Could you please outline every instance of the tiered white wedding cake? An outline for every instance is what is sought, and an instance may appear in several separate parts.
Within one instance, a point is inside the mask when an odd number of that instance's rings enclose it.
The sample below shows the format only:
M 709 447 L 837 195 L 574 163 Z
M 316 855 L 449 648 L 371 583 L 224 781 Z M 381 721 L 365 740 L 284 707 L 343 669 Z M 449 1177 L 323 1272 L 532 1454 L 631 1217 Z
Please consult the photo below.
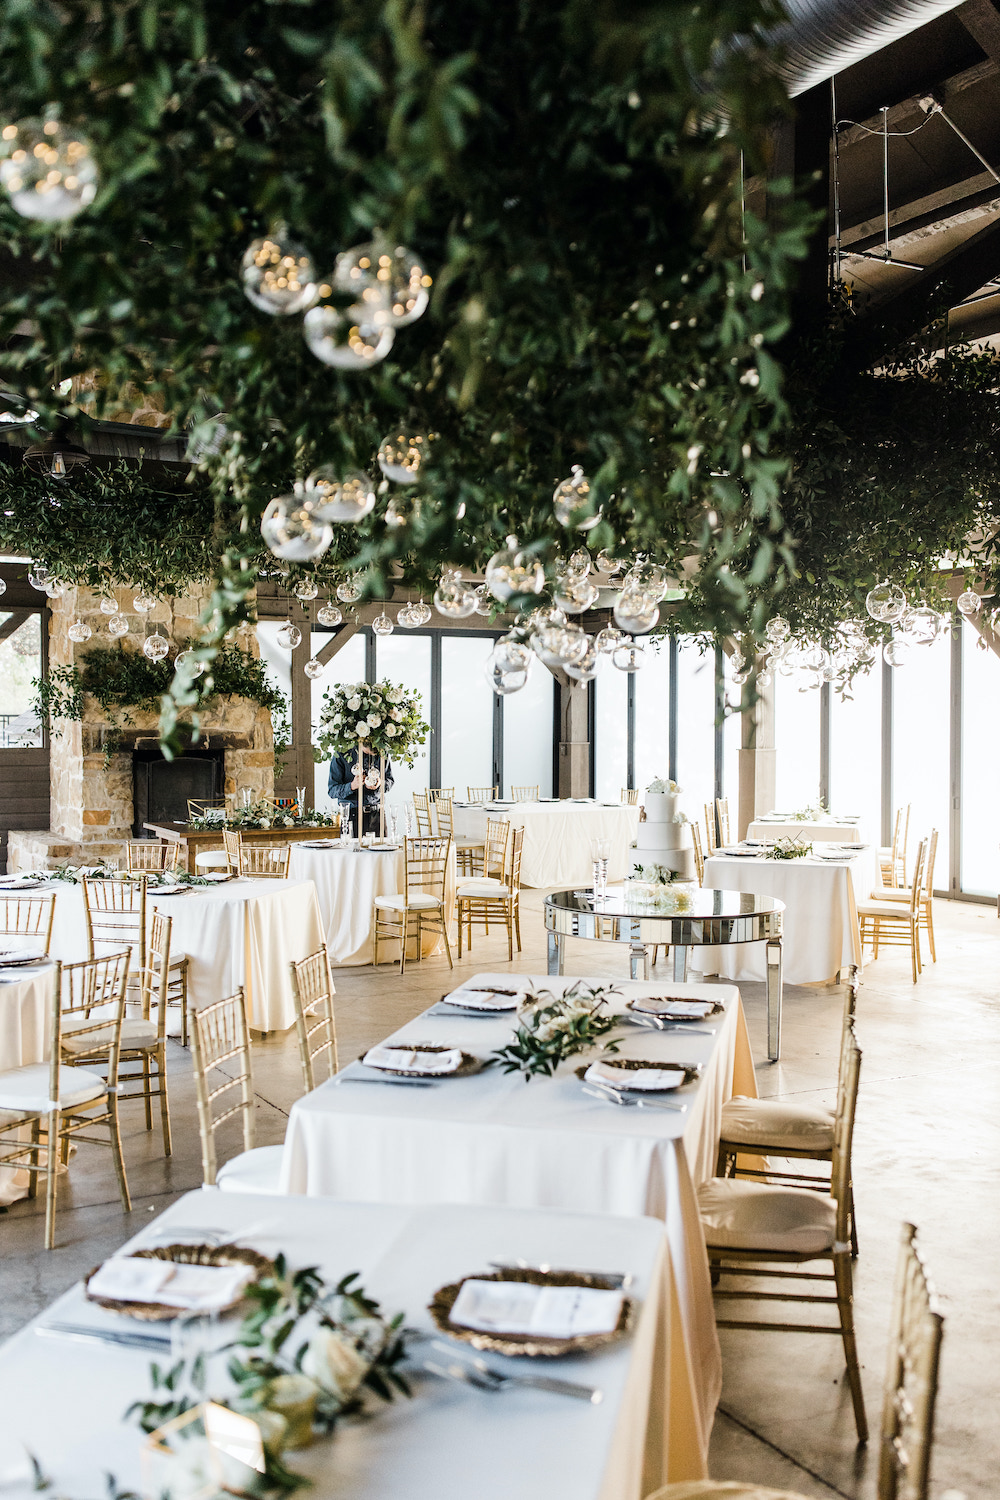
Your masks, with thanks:
M 681 789 L 672 781 L 656 779 L 647 787 L 644 798 L 645 819 L 638 824 L 633 850 L 631 879 L 667 884 L 673 871 L 675 879 L 690 881 L 695 879 L 692 842 L 690 826 L 684 814 L 677 807 Z

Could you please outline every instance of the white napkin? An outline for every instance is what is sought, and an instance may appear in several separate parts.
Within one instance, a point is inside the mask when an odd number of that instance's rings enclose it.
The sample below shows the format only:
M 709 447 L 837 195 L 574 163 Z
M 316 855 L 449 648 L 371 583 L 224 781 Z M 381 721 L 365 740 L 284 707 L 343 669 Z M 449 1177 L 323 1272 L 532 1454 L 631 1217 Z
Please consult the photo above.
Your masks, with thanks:
M 123 1301 L 152 1302 L 197 1312 L 219 1310 L 233 1302 L 253 1275 L 251 1266 L 202 1266 L 179 1264 L 164 1260 L 133 1257 L 114 1257 L 102 1265 L 88 1283 L 88 1291 L 92 1296 Z
M 481 1010 L 510 1011 L 516 1009 L 519 997 L 515 995 L 498 994 L 487 989 L 482 990 L 460 988 L 444 997 L 447 1001 Z
M 471 1279 L 464 1282 L 448 1319 L 454 1324 L 497 1334 L 529 1334 L 543 1337 L 564 1338 L 615 1331 L 621 1314 L 622 1294 L 612 1290 L 566 1286 L 546 1286 L 510 1281 L 488 1281 Z
M 714 1011 L 714 1001 L 685 1001 L 669 998 L 641 997 L 632 1001 L 629 1008 L 639 1013 L 693 1020 L 704 1019 Z
M 38 960 L 44 957 L 43 949 L 35 947 L 14 946 L 6 947 L 0 944 L 0 964 L 7 963 L 17 963 Z
M 675 1089 L 684 1083 L 686 1075 L 683 1069 L 675 1065 L 658 1066 L 651 1064 L 640 1069 L 615 1067 L 612 1062 L 594 1062 L 587 1068 L 584 1081 L 602 1084 L 609 1084 L 616 1088 L 638 1089 L 654 1091 L 661 1091 Z
M 462 1053 L 460 1048 L 450 1048 L 444 1052 L 423 1051 L 417 1044 L 411 1049 L 381 1044 L 367 1051 L 362 1060 L 366 1066 L 404 1072 L 448 1074 L 457 1071 L 462 1062 Z

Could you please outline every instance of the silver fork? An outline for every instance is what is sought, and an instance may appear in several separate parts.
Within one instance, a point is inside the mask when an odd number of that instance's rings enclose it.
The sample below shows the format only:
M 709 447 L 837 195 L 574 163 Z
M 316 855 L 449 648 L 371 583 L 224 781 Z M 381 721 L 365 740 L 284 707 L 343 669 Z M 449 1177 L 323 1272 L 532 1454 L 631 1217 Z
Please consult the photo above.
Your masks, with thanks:
M 501 1374 L 478 1358 L 464 1364 L 453 1359 L 448 1365 L 440 1365 L 430 1360 L 423 1360 L 423 1368 L 441 1377 L 467 1383 L 478 1389 L 498 1394 L 505 1389 L 521 1387 L 538 1389 L 582 1400 L 595 1405 L 603 1401 L 603 1390 L 546 1376 Z M 434 1347 L 452 1356 L 454 1351 L 435 1342 Z
M 624 1094 L 613 1088 L 602 1085 L 593 1084 L 583 1088 L 583 1092 L 592 1097 L 624 1107 L 630 1107 L 663 1110 L 681 1113 L 687 1112 L 687 1105 L 659 1100 L 640 1099 Z

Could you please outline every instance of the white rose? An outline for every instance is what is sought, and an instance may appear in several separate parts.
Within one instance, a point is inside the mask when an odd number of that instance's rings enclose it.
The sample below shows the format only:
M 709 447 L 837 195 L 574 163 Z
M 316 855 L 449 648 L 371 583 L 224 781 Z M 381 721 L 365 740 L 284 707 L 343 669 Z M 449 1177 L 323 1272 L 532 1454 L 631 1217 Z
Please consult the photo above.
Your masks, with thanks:
M 368 720 L 370 727 L 375 728 L 379 727 L 382 722 L 382 716 L 379 714 L 373 714 L 369 713 Z
M 390 702 L 395 703 L 399 703 L 403 696 L 402 690 L 397 687 L 393 687 L 388 691 L 387 696 Z
M 403 714 L 401 710 L 397 708 L 391 710 L 390 716 L 392 720 L 398 723 L 402 720 Z
M 355 695 L 347 701 L 347 708 L 352 711 L 357 711 L 361 706 L 361 701 L 359 697 Z
M 301 1363 L 302 1372 L 343 1405 L 348 1403 L 356 1393 L 369 1369 L 369 1359 L 356 1348 L 353 1341 L 338 1331 L 320 1328 L 312 1338 Z
M 395 724 L 390 723 L 386 728 L 386 733 L 388 737 L 394 737 L 398 734 L 398 730 Z
M 290 828 L 295 826 L 295 822 L 294 818 L 287 816 L 283 818 L 283 825 Z
M 364 721 L 360 721 L 356 726 L 355 733 L 358 738 L 363 739 L 368 735 L 368 724 Z

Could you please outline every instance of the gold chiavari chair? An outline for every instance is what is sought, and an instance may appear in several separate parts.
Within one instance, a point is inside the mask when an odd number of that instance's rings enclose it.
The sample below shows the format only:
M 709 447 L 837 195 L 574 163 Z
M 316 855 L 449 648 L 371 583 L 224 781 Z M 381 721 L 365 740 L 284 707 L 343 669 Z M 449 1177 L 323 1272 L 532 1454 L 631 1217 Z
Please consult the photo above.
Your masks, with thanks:
M 620 799 L 623 804 L 635 806 L 638 801 L 638 789 L 634 788 L 621 788 L 620 795 Z
M 150 839 L 131 839 L 126 845 L 127 870 L 129 874 L 140 873 L 146 871 L 158 871 L 173 870 L 177 868 L 180 851 L 180 843 Z
M 720 845 L 725 846 L 731 843 L 728 798 L 717 798 L 715 803 L 718 822 Z
M 82 882 L 88 935 L 88 958 L 94 959 L 100 946 L 130 947 L 133 971 L 141 970 L 146 964 L 147 904 L 147 877 L 143 874 L 132 880 L 85 877 Z
M 924 876 L 918 903 L 918 931 L 926 931 L 928 939 L 932 963 L 936 961 L 936 952 L 933 922 L 933 878 L 939 834 L 937 830 L 932 830 L 927 843 L 927 848 L 924 860 Z M 909 890 L 901 890 L 893 888 L 879 888 L 871 892 L 871 900 L 879 901 L 909 902 L 911 893 Z
M 732 1276 L 742 1281 L 764 1275 L 772 1288 L 779 1281 L 791 1281 L 793 1290 L 760 1292 L 748 1287 L 716 1287 L 718 1301 L 788 1302 L 823 1306 L 837 1310 L 837 1324 L 781 1323 L 762 1316 L 755 1319 L 717 1318 L 719 1327 L 833 1334 L 841 1337 L 859 1442 L 867 1441 L 868 1432 L 854 1330 L 850 1229 L 851 1149 L 861 1056 L 852 1028 L 847 1048 L 845 1078 L 834 1127 L 830 1195 L 807 1189 L 729 1178 L 712 1178 L 697 1193 L 713 1281 Z M 804 1282 L 834 1283 L 833 1294 L 804 1292 Z M 806 1267 L 818 1261 L 831 1261 L 833 1274 L 794 1267 Z
M 453 835 L 453 798 L 440 796 L 431 804 L 436 836 L 451 839 Z
M 124 1212 L 132 1211 L 122 1152 L 118 1113 L 119 1058 L 129 967 L 128 949 L 98 959 L 54 967 L 51 1017 L 52 1043 L 50 1061 L 26 1065 L 0 1073 L 0 1165 L 30 1172 L 29 1197 L 36 1197 L 39 1178 L 44 1178 L 46 1186 L 45 1249 L 54 1249 L 57 1178 L 60 1162 L 67 1162 L 72 1141 L 111 1147 Z M 100 1037 L 108 1076 L 78 1065 L 64 1044 L 64 1032 L 78 1044 L 90 1045 L 88 1038 Z M 83 1133 L 107 1125 L 107 1139 Z M 30 1127 L 30 1140 L 22 1139 L 25 1127 Z
M 692 836 L 695 868 L 699 885 L 703 885 L 704 875 L 704 858 L 699 825 L 693 821 L 690 825 Z
M 444 889 L 452 842 L 446 838 L 405 838 L 404 893 L 376 896 L 373 905 L 373 966 L 379 964 L 379 942 L 398 941 L 400 945 L 400 977 L 405 970 L 407 941 L 415 937 L 418 945 L 418 958 L 424 929 L 435 931 L 443 935 L 449 966 L 453 967 L 444 900 Z
M 432 804 L 442 798 L 450 800 L 454 800 L 454 787 L 445 788 L 441 787 L 433 788 L 428 786 L 427 793 L 428 801 Z
M 259 841 L 244 843 L 242 849 L 240 871 L 243 875 L 257 879 L 264 878 L 287 879 L 290 865 L 291 845 Z
M 511 786 L 511 797 L 513 801 L 518 802 L 540 801 L 540 785 Z
M 197 817 L 204 817 L 208 812 L 221 810 L 224 814 L 227 808 L 227 800 L 223 798 L 197 799 L 187 799 L 188 819 L 193 819 Z
M 196 854 L 194 861 L 196 869 L 211 869 L 224 870 L 228 868 L 228 858 L 224 846 L 222 844 L 209 848 L 200 848 Z M 209 811 L 222 811 L 224 816 L 228 808 L 226 798 L 220 799 L 188 799 L 187 805 L 189 822 L 197 817 L 203 817 Z M 220 818 L 219 832 L 220 838 L 224 832 Z
M 878 959 L 880 948 L 895 946 L 910 947 L 912 976 L 915 985 L 922 969 L 919 934 L 920 920 L 921 888 L 928 841 L 921 841 L 918 845 L 912 873 L 912 883 L 905 902 L 886 900 L 870 900 L 858 903 L 862 947 L 867 942 L 871 942 L 874 960 Z
M 499 880 L 502 874 L 510 830 L 510 825 L 506 817 L 491 818 L 487 816 L 485 837 L 481 839 L 460 839 L 455 841 L 459 873 L 474 878 Z
M 203 1166 L 204 1185 L 234 1192 L 278 1193 L 283 1148 L 279 1146 L 255 1147 L 255 1108 L 248 1022 L 243 988 L 231 995 L 191 1012 L 192 1049 Z M 239 1119 L 242 1124 L 244 1152 L 217 1167 L 216 1133 L 229 1119 Z
M 226 866 L 228 873 L 238 876 L 243 873 L 242 866 L 244 849 L 242 835 L 240 829 L 223 829 L 223 846 L 226 857 Z
M 485 787 L 479 787 L 467 786 L 467 800 L 470 802 L 486 802 L 495 800 L 498 796 L 499 790 L 499 786 Z
M 43 943 L 46 957 L 50 951 L 54 915 L 55 893 L 51 892 L 39 896 L 11 895 L 0 897 L 0 933 L 7 935 L 16 935 L 36 938 Z
M 917 1244 L 914 1225 L 902 1224 L 888 1351 L 888 1366 L 884 1386 L 876 1500 L 929 1500 L 929 1473 L 943 1325 L 935 1294 Z M 800 1493 L 761 1487 L 752 1482 L 716 1482 L 701 1480 L 669 1484 L 652 1493 L 646 1500 L 806 1500 Z
M 488 936 L 490 919 L 505 925 L 508 938 L 508 960 L 513 960 L 513 945 L 515 934 L 519 953 L 521 949 L 519 921 L 519 897 L 521 860 L 524 830 L 518 826 L 507 841 L 507 856 L 499 879 L 472 880 L 459 886 L 457 891 L 458 913 L 458 957 L 462 957 L 463 925 L 467 934 L 467 947 L 471 953 L 473 925 L 482 925 Z
M 774 1157 L 784 1161 L 832 1162 L 836 1118 L 844 1106 L 843 1093 L 847 1086 L 848 1067 L 859 985 L 857 967 L 851 966 L 845 995 L 835 1109 L 829 1109 L 792 1100 L 734 1096 L 722 1106 L 717 1172 L 719 1176 L 743 1177 L 805 1188 L 829 1189 L 830 1177 L 789 1170 L 787 1166 L 777 1167 L 771 1161 L 761 1169 L 742 1164 L 741 1157 Z M 849 1203 L 852 1254 L 856 1259 L 858 1246 L 852 1182 Z
M 418 837 L 428 838 L 432 836 L 429 793 L 420 793 L 414 792 L 412 797 L 415 814 L 417 834 Z
M 880 871 L 883 883 L 886 887 L 899 889 L 907 887 L 908 834 L 911 808 L 910 803 L 897 809 L 895 814 L 893 836 L 891 846 L 879 848 Z
M 706 857 L 714 853 L 718 846 L 716 833 L 715 812 L 713 803 L 705 803 L 704 808 L 704 815 L 706 835 L 705 849 L 704 850 Z
M 317 1084 L 315 1063 L 317 1059 L 324 1058 L 328 1076 L 334 1076 L 339 1068 L 333 999 L 335 990 L 326 944 L 304 959 L 290 963 L 291 985 L 295 1009 L 297 1035 L 305 1092 L 312 1092 Z

